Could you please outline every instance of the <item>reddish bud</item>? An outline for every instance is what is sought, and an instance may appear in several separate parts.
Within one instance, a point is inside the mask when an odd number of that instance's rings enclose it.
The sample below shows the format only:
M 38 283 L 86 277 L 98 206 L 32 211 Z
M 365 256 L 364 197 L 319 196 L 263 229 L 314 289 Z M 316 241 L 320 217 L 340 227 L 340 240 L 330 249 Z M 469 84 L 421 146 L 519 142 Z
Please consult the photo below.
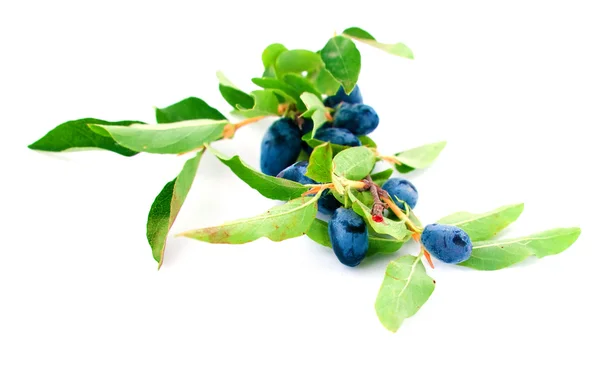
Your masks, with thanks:
M 383 221 L 383 216 L 379 215 L 372 215 L 373 222 L 374 221 L 378 223 L 384 222 Z

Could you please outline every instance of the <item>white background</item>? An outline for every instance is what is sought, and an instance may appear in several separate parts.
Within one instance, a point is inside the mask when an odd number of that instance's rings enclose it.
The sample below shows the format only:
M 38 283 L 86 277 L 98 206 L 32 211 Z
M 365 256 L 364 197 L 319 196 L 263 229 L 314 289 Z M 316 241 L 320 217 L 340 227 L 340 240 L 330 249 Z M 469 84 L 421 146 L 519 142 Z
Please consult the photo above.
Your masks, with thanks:
M 549 373 L 598 374 L 598 246 L 594 239 L 598 207 L 597 129 L 599 125 L 600 65 L 598 12 L 593 1 L 342 1 L 245 1 L 138 2 L 104 1 L 5 1 L 0 6 L 0 64 L 2 203 L 0 282 L 0 374 L 306 374 L 457 373 L 466 374 Z M 153 106 L 166 106 L 188 96 L 198 96 L 225 112 L 229 109 L 218 93 L 215 71 L 221 68 L 240 88 L 253 89 L 250 79 L 263 73 L 259 54 L 268 43 L 281 42 L 290 48 L 320 49 L 334 32 L 359 25 L 386 42 L 402 41 L 414 49 L 415 61 L 405 60 L 360 45 L 363 61 L 360 84 L 366 102 L 376 108 L 382 121 L 374 136 L 383 152 L 391 153 L 430 142 L 447 140 L 449 145 L 432 168 L 410 176 L 421 194 L 416 210 L 425 223 L 459 210 L 485 211 L 507 203 L 526 202 L 525 212 L 505 235 L 520 235 L 561 226 L 582 226 L 581 239 L 566 253 L 496 272 L 477 272 L 435 263 L 436 290 L 426 305 L 393 335 L 379 324 L 373 305 L 387 263 L 395 256 L 370 259 L 354 269 L 343 267 L 329 251 L 302 237 L 276 244 L 265 239 L 242 246 L 211 245 L 180 238 L 170 238 L 163 268 L 158 273 L 145 237 L 146 214 L 155 196 L 179 171 L 185 157 L 144 155 L 128 158 L 102 151 L 55 154 L 33 152 L 25 147 L 63 121 L 90 116 L 110 120 L 153 120 Z M 172 233 L 261 213 L 273 204 L 235 178 L 228 170 L 208 154 Z M 258 165 L 260 140 L 268 121 L 242 129 L 234 140 L 220 142 L 214 147 Z M 416 252 L 412 243 L 400 253 Z

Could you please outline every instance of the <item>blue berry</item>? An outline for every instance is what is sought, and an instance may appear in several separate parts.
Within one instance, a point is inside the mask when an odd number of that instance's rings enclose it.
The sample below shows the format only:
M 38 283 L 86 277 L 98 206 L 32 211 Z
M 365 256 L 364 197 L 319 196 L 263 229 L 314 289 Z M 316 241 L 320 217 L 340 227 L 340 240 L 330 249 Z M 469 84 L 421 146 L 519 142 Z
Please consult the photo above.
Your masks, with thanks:
M 446 263 L 456 264 L 465 261 L 470 257 L 472 250 L 472 243 L 470 238 L 465 231 L 455 226 L 439 224 L 430 224 L 425 227 L 421 237 L 421 242 L 427 251 L 440 260 Z
M 361 144 L 360 140 L 352 133 L 349 130 L 341 128 L 319 128 L 316 134 L 315 133 L 315 138 L 322 141 L 329 142 L 340 145 L 351 146 L 360 146 Z
M 305 175 L 307 170 L 308 162 L 306 161 L 299 161 L 281 171 L 276 177 L 282 178 L 293 181 L 303 184 L 316 184 L 316 182 L 310 178 Z
M 342 264 L 352 267 L 357 266 L 364 258 L 368 249 L 368 235 L 366 223 L 363 219 L 351 209 L 340 207 L 334 213 L 328 225 L 328 232 L 333 249 L 336 256 Z
M 335 95 L 327 97 L 324 101 L 324 105 L 327 107 L 334 108 L 342 102 L 346 103 L 355 104 L 363 103 L 363 99 L 359 87 L 355 86 L 353 90 L 349 95 L 345 93 L 344 89 L 340 85 L 340 87 Z
M 322 194 L 318 201 L 318 211 L 326 215 L 332 215 L 336 209 L 340 207 L 341 203 L 337 200 L 331 191 L 327 188 Z
M 295 162 L 300 154 L 301 146 L 301 131 L 292 119 L 282 118 L 273 123 L 264 136 L 261 145 L 261 158 L 260 163 L 261 171 L 267 175 L 274 176 Z
M 390 196 L 390 197 L 399 208 L 403 210 L 405 209 L 404 202 L 412 209 L 416 206 L 418 198 L 418 193 L 415 186 L 409 181 L 405 179 L 401 178 L 391 178 L 384 183 L 382 187 Z
M 379 123 L 379 117 L 373 108 L 364 104 L 354 104 L 354 105 L 343 103 L 336 112 L 334 119 L 333 126 L 337 128 L 344 128 L 350 131 L 356 135 L 365 135 L 370 133 L 376 129 Z

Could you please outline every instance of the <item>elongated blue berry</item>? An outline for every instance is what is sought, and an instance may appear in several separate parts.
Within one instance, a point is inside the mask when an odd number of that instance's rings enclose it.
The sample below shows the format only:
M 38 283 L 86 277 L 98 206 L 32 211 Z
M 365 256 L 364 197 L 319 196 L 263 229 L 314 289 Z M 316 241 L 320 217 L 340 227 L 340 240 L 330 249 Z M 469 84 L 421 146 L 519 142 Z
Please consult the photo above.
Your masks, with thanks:
M 281 118 L 273 123 L 264 136 L 261 145 L 261 157 L 260 164 L 262 172 L 271 176 L 275 176 L 284 169 L 294 163 L 298 158 L 301 148 L 301 132 L 297 125 L 291 119 L 285 118 Z
M 360 146 L 361 144 L 360 140 L 352 133 L 346 129 L 338 128 L 320 128 L 315 135 L 315 138 L 319 140 L 345 146 Z
M 465 231 L 457 227 L 451 225 L 437 224 L 430 224 L 425 227 L 421 237 L 421 242 L 427 251 L 436 258 L 446 263 L 456 264 L 465 261 L 470 257 L 472 250 L 472 243 L 470 238 Z
M 405 179 L 401 178 L 391 178 L 384 183 L 382 187 L 390 196 L 390 197 L 398 207 L 404 211 L 405 210 L 404 201 L 412 210 L 416 206 L 418 199 L 418 193 L 415 186 L 409 181 Z
M 376 129 L 379 123 L 379 117 L 373 108 L 364 104 L 354 104 L 354 105 L 343 103 L 336 112 L 335 115 L 333 125 L 334 128 L 344 128 L 356 135 L 365 135 L 370 133 Z
M 357 266 L 364 258 L 368 249 L 368 235 L 366 223 L 363 219 L 351 209 L 340 207 L 334 213 L 328 225 L 328 231 L 331 243 L 335 254 L 342 264 L 352 267 Z

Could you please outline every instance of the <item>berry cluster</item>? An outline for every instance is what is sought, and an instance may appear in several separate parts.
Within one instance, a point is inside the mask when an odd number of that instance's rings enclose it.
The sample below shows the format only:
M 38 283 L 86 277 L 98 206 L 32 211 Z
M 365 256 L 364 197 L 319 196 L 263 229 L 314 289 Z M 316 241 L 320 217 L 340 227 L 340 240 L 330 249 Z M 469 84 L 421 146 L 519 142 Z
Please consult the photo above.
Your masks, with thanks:
M 308 164 L 307 160 L 297 161 L 303 149 L 309 157 L 313 150 L 302 138 L 306 134 L 313 131 L 313 120 L 294 116 L 281 118 L 274 122 L 266 132 L 261 145 L 261 169 L 263 173 L 307 185 L 318 183 L 306 176 Z M 341 146 L 355 147 L 363 145 L 358 137 L 369 134 L 375 130 L 379 124 L 379 116 L 373 108 L 363 103 L 362 93 L 356 85 L 352 92 L 347 95 L 341 86 L 336 94 L 325 98 L 324 103 L 333 115 L 331 120 L 319 128 L 315 135 L 316 139 Z M 343 207 L 342 197 L 338 198 L 330 189 L 325 189 L 318 200 L 318 211 L 328 218 L 328 232 L 334 253 L 342 264 L 352 267 L 357 266 L 366 256 L 369 246 L 369 234 L 368 223 L 351 208 Z M 447 263 L 458 263 L 467 259 L 471 253 L 472 244 L 468 234 L 461 229 L 453 226 L 433 224 L 425 227 L 421 241 L 426 250 L 437 258 Z M 409 180 L 402 178 L 389 178 L 381 187 L 385 192 L 403 212 L 414 209 L 418 199 L 417 189 Z M 374 205 L 373 221 L 382 222 L 384 211 L 378 212 Z M 385 211 L 387 217 L 396 217 L 392 211 Z
M 232 122 L 223 114 L 200 98 L 190 97 L 164 108 L 155 108 L 155 125 L 137 120 L 110 121 L 93 118 L 82 118 L 60 124 L 28 147 L 35 150 L 58 152 L 74 149 L 103 149 L 128 157 L 143 153 L 183 155 L 193 153 L 173 180 L 167 182 L 150 207 L 147 224 L 147 239 L 159 268 L 163 262 L 168 234 L 197 175 L 200 161 L 205 153 L 211 153 L 244 182 L 266 198 L 284 202 L 259 215 L 214 226 L 187 231 L 180 235 L 210 243 L 244 244 L 265 237 L 276 242 L 305 235 L 317 243 L 331 248 L 341 263 L 351 267 L 357 266 L 365 257 L 381 253 L 394 253 L 412 238 L 421 246 L 418 255 L 403 254 L 388 264 L 375 304 L 376 315 L 387 330 L 396 331 L 405 319 L 414 315 L 433 293 L 436 282 L 426 272 L 424 258 L 433 269 L 431 255 L 444 262 L 479 270 L 496 270 L 508 267 L 532 256 L 540 258 L 562 252 L 578 239 L 580 228 L 557 228 L 515 239 L 496 239 L 497 234 L 518 218 L 523 210 L 523 204 L 506 205 L 485 213 L 458 212 L 441 218 L 434 224 L 423 226 L 414 212 L 418 199 L 417 188 L 405 178 L 392 177 L 393 168 L 374 173 L 377 162 L 389 162 L 399 173 L 428 168 L 439 155 L 446 143 L 438 142 L 383 156 L 369 135 L 379 126 L 379 116 L 373 108 L 365 104 L 357 84 L 361 67 L 361 56 L 355 41 L 400 57 L 413 59 L 412 51 L 402 43 L 385 44 L 363 29 L 352 27 L 334 36 L 317 52 L 300 49 L 289 50 L 279 42 L 267 46 L 262 55 L 264 73 L 251 81 L 262 89 L 245 93 L 218 71 L 219 91 L 232 110 L 231 114 L 246 118 L 239 122 Z M 278 117 L 265 134 L 261 144 L 260 173 L 237 156 L 226 156 L 214 148 L 212 144 L 232 138 L 240 128 L 263 119 L 268 116 Z

